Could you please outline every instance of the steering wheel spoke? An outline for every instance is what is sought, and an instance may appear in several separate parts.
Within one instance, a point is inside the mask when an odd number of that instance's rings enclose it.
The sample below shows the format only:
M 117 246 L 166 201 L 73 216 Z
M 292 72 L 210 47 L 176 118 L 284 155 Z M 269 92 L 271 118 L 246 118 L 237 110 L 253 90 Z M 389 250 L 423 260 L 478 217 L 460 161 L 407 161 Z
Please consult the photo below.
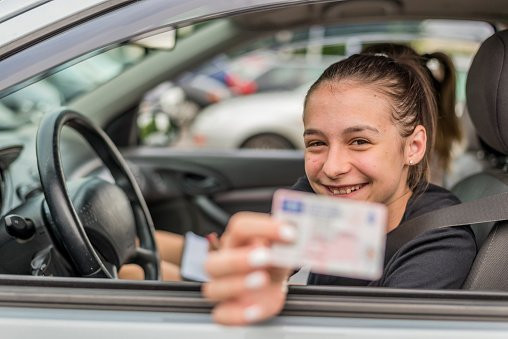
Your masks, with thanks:
M 160 260 L 158 254 L 148 249 L 143 248 L 139 246 L 136 250 L 135 254 L 131 261 L 136 264 L 142 267 L 145 273 L 145 279 L 154 280 L 154 275 L 160 271 Z

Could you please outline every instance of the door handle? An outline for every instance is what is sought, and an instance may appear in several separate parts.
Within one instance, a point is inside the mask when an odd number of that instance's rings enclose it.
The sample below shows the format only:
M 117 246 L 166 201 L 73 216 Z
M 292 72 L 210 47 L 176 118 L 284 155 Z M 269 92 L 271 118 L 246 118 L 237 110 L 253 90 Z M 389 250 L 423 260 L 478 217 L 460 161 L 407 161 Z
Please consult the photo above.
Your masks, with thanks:
M 192 173 L 188 173 L 184 175 L 184 182 L 186 187 L 190 193 L 199 194 L 207 194 L 211 193 L 215 191 L 221 187 L 220 181 L 214 177 L 198 174 Z
M 216 204 L 210 199 L 206 196 L 202 195 L 197 195 L 194 199 L 195 204 L 199 207 L 201 211 L 215 222 L 224 227 L 226 226 L 231 216 L 228 212 L 225 211 Z

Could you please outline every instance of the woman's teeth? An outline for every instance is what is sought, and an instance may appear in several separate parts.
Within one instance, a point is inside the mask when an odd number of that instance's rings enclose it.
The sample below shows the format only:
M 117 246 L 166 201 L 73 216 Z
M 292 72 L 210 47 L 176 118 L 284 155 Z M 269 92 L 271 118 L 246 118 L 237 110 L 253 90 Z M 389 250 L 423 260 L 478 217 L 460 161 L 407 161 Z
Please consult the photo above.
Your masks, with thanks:
M 331 188 L 332 193 L 335 195 L 339 195 L 348 194 L 361 188 L 363 186 L 361 185 L 357 185 L 353 186 L 340 188 Z

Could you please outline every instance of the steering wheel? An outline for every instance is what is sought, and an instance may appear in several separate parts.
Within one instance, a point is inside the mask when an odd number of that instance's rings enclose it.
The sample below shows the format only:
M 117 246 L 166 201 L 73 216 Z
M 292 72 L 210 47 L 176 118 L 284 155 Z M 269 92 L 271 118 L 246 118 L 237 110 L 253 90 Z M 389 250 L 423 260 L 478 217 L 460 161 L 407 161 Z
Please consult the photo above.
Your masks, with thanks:
M 38 170 L 46 203 L 45 207 L 50 231 L 57 246 L 64 250 L 79 275 L 85 277 L 97 277 L 116 278 L 116 268 L 127 262 L 132 262 L 142 266 L 147 280 L 160 280 L 160 261 L 154 237 L 154 226 L 145 201 L 137 184 L 125 161 L 116 147 L 105 132 L 84 116 L 74 111 L 65 108 L 44 116 L 37 132 L 36 147 Z M 69 126 L 84 138 L 107 167 L 115 180 L 114 184 L 98 178 L 87 178 L 74 185 L 67 188 L 60 152 L 60 134 L 63 126 Z M 136 235 L 139 240 L 139 246 L 135 242 Z

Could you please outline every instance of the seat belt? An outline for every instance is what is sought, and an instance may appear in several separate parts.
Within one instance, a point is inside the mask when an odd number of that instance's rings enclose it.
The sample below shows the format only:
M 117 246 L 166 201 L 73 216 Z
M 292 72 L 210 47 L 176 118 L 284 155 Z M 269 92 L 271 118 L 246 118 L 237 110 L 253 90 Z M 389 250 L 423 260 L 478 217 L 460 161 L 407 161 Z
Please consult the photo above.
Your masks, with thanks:
M 390 258 L 405 244 L 419 235 L 429 230 L 442 228 L 494 222 L 508 220 L 508 192 L 503 192 L 478 199 L 462 203 L 426 213 L 406 221 L 402 223 L 390 233 L 390 242 L 386 244 L 385 257 Z

